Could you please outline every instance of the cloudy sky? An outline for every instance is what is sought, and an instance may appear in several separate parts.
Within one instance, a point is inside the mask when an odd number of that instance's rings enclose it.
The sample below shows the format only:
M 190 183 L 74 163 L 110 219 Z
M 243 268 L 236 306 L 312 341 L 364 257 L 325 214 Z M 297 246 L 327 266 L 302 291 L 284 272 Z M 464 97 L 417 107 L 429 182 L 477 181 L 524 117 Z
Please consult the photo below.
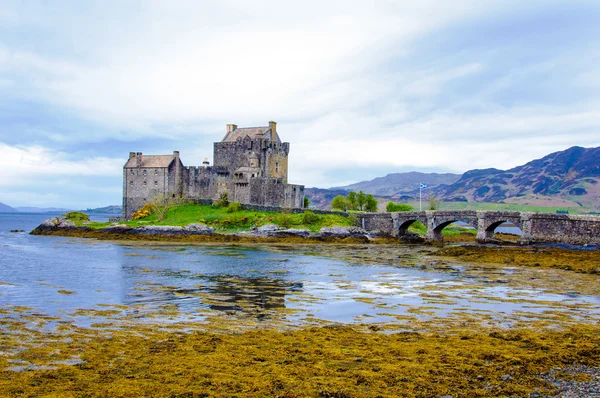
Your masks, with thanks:
M 179 150 L 185 165 L 200 165 L 205 156 L 212 160 L 212 142 L 222 139 L 227 122 L 245 126 L 266 125 L 269 120 L 277 120 L 280 136 L 291 143 L 290 182 L 322 187 L 338 186 L 395 172 L 410 171 L 462 172 L 474 168 L 509 168 L 571 146 L 600 147 L 600 1 L 477 0 L 275 1 L 13 1 L 0 1 L 0 201 L 13 206 L 56 206 L 80 208 L 121 204 L 122 168 L 129 151 L 159 154 Z

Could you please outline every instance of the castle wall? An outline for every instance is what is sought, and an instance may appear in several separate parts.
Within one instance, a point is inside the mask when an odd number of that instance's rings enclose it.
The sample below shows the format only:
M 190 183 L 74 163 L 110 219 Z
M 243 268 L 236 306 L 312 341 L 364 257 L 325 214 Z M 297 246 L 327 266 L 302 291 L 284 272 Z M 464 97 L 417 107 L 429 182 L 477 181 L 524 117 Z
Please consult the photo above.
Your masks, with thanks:
M 192 166 L 184 168 L 184 187 L 185 185 L 184 196 L 190 199 L 214 199 L 216 196 L 216 188 L 214 182 L 212 167 L 197 167 Z
M 233 142 L 218 142 L 214 143 L 214 169 L 219 175 L 227 173 L 227 175 L 232 176 L 235 170 L 241 167 L 248 167 L 249 165 L 248 155 L 253 151 L 260 155 L 262 149 L 263 140 L 259 139 L 253 140 L 240 140 Z
M 168 197 L 170 192 L 175 192 L 175 166 L 168 168 L 128 168 L 124 169 L 124 192 L 123 209 L 125 217 L 130 218 L 132 214 L 146 203 L 154 200 L 158 196 Z

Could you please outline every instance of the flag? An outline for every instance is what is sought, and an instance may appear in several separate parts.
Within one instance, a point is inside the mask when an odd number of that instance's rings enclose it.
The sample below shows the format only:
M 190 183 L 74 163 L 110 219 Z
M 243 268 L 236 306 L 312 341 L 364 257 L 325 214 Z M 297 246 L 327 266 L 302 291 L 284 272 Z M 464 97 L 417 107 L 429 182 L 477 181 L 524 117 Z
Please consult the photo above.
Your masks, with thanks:
M 420 189 L 424 189 L 429 187 L 425 184 L 421 183 L 420 183 Z

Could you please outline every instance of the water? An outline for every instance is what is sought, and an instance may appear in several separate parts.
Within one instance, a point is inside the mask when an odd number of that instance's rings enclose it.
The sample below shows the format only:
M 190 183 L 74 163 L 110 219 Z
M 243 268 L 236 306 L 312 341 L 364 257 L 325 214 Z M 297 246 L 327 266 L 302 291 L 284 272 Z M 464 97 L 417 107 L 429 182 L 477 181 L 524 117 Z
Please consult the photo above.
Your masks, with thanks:
M 418 246 L 401 246 L 389 248 L 366 248 L 374 251 L 373 261 L 352 261 L 352 252 L 358 249 L 352 247 L 336 248 L 331 255 L 311 247 L 184 245 L 143 245 L 61 237 L 33 236 L 26 233 L 10 233 L 14 229 L 31 230 L 50 215 L 46 214 L 0 214 L 0 309 L 13 309 L 17 306 L 29 307 L 29 312 L 56 316 L 88 327 L 98 316 L 81 310 L 102 310 L 116 308 L 124 315 L 161 322 L 200 320 L 215 314 L 240 314 L 262 322 L 277 319 L 291 324 L 319 320 L 349 323 L 395 321 L 402 316 L 443 317 L 458 313 L 485 313 L 497 318 L 542 316 L 545 312 L 558 310 L 567 316 L 598 319 L 600 300 L 597 294 L 581 294 L 578 289 L 590 284 L 581 275 L 570 274 L 573 280 L 569 293 L 532 284 L 531 279 L 546 277 L 539 270 L 520 268 L 485 270 L 472 269 L 459 264 L 445 264 L 440 268 L 424 266 L 433 260 Z M 109 216 L 98 216 L 97 221 L 105 221 Z

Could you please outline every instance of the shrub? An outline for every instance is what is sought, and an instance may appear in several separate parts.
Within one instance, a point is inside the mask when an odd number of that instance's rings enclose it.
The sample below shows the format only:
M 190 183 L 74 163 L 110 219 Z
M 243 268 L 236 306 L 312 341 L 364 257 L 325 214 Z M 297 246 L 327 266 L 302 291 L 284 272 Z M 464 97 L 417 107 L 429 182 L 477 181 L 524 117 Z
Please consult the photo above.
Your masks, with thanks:
M 292 226 L 293 222 L 293 217 L 288 213 L 281 213 L 276 222 L 276 224 L 284 228 L 289 228 Z
M 308 196 L 304 196 L 303 202 L 303 206 L 304 208 L 308 208 L 310 204 L 310 200 Z
M 223 192 L 220 196 L 214 203 L 215 206 L 224 208 L 228 206 L 229 204 L 228 196 L 228 192 Z
M 360 221 L 358 217 L 354 214 L 350 214 L 348 217 L 348 219 L 351 225 L 353 226 L 360 227 Z
M 134 220 L 136 220 L 149 216 L 155 212 L 156 206 L 152 203 L 145 203 L 144 206 L 133 213 L 132 218 Z
M 311 211 L 305 211 L 302 216 L 302 223 L 308 225 L 314 224 L 318 222 L 320 217 L 318 215 Z
M 413 210 L 412 206 L 411 206 L 407 204 L 403 204 L 391 202 L 389 202 L 386 206 L 386 211 L 389 212 L 402 212 L 411 211 Z
M 226 209 L 226 210 L 228 213 L 232 213 L 237 212 L 242 210 L 242 205 L 238 202 L 230 202 Z
M 90 221 L 89 217 L 87 214 L 80 212 L 69 212 L 64 215 L 67 219 L 76 222 L 85 222 Z

